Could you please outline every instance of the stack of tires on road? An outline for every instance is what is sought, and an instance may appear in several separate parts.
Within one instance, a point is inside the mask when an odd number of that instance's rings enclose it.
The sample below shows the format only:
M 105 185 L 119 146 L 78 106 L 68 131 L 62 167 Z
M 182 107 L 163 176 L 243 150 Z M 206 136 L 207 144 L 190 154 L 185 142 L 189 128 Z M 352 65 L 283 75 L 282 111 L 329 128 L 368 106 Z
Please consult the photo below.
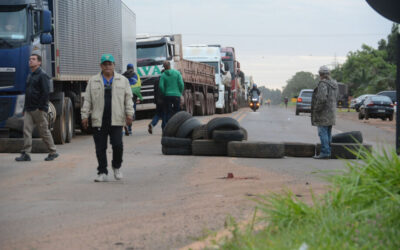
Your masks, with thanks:
M 248 134 L 246 130 L 240 126 L 237 120 L 230 117 L 217 117 L 210 120 L 207 124 L 203 124 L 189 113 L 185 111 L 181 111 L 176 114 L 169 120 L 164 129 L 161 141 L 162 147 L 162 153 L 166 155 L 186 155 L 243 157 L 256 158 L 283 158 L 284 156 L 299 157 L 312 157 L 320 152 L 320 144 L 289 142 L 280 143 L 266 142 L 255 142 L 247 141 Z M 351 152 L 360 152 L 361 147 L 371 150 L 371 145 L 362 145 L 363 139 L 360 131 L 354 131 L 333 135 L 332 140 L 332 158 L 354 159 L 359 156 Z

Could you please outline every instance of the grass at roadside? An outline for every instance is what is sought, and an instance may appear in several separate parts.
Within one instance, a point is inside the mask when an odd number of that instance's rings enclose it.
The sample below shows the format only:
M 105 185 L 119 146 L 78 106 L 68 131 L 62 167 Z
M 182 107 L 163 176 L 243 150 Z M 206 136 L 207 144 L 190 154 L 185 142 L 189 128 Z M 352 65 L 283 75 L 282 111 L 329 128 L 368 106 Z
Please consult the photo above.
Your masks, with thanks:
M 331 185 L 329 191 L 321 197 L 313 196 L 313 204 L 309 205 L 295 196 L 291 191 L 287 191 L 283 194 L 274 194 L 267 196 L 261 196 L 257 199 L 258 207 L 263 213 L 259 218 L 267 221 L 268 225 L 260 231 L 253 230 L 250 224 L 246 230 L 241 230 L 236 227 L 234 220 L 231 224 L 233 237 L 221 245 L 220 249 L 400 249 L 400 161 L 394 149 L 390 151 L 382 149 L 378 152 L 365 152 L 361 161 L 347 161 L 347 170 L 327 175 L 327 179 Z

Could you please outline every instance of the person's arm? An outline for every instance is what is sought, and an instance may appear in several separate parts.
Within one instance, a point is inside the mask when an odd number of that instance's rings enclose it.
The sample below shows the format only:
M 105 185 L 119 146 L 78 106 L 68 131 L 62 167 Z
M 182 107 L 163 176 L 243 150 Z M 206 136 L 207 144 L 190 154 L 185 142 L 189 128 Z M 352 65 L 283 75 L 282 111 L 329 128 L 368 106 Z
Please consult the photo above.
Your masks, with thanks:
M 93 81 L 89 80 L 87 85 L 86 88 L 84 95 L 84 101 L 83 105 L 81 109 L 81 116 L 82 120 L 87 119 L 88 119 L 90 111 L 91 111 L 92 102 L 91 97 L 91 88 L 92 82 Z

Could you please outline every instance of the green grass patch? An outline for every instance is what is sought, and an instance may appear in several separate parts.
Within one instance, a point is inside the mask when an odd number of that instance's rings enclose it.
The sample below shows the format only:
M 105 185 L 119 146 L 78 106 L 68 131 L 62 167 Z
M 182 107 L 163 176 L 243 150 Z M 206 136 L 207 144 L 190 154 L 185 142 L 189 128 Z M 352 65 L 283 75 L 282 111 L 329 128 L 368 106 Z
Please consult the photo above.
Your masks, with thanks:
M 326 178 L 331 185 L 328 192 L 319 197 L 312 195 L 312 205 L 307 204 L 288 190 L 280 194 L 275 193 L 267 196 L 259 196 L 257 200 L 258 210 L 262 210 L 262 215 L 257 218 L 265 221 L 269 224 L 262 230 L 254 232 L 252 224 L 245 230 L 239 230 L 235 223 L 231 223 L 233 237 L 221 245 L 220 249 L 299 249 L 302 245 L 304 249 L 400 249 L 400 161 L 395 150 L 382 150 L 373 152 L 363 151 L 361 155 L 362 159 L 357 161 L 347 161 L 345 170 L 326 173 Z

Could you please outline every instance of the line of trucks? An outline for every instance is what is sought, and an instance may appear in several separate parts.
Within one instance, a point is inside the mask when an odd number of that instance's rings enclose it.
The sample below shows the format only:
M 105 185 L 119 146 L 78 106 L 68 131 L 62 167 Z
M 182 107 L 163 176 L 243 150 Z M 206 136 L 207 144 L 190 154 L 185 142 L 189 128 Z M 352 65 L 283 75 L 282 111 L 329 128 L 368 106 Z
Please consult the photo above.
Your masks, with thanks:
M 93 0 L 89 1 L 71 0 L 0 0 L 0 64 L 0 137 L 6 138 L 15 137 L 22 137 L 24 98 L 26 80 L 30 70 L 28 66 L 29 56 L 33 53 L 43 56 L 42 68 L 51 78 L 49 110 L 48 114 L 49 126 L 56 144 L 63 144 L 71 141 L 76 129 L 81 127 L 80 109 L 83 104 L 85 88 L 90 77 L 100 71 L 99 59 L 103 53 L 112 53 L 115 58 L 116 71 L 122 73 L 128 63 L 137 62 L 136 70 L 142 81 L 141 93 L 144 99 L 137 107 L 137 112 L 153 112 L 156 106 L 155 102 L 163 61 L 170 60 L 172 68 L 180 71 L 184 80 L 183 105 L 184 109 L 193 115 L 211 115 L 215 113 L 230 113 L 247 104 L 247 90 L 251 83 L 241 70 L 234 47 L 222 47 L 218 45 L 204 45 L 182 46 L 182 36 L 177 34 L 157 36 L 144 35 L 136 37 L 136 15 L 120 0 Z M 33 136 L 38 138 L 38 133 L 34 130 Z

